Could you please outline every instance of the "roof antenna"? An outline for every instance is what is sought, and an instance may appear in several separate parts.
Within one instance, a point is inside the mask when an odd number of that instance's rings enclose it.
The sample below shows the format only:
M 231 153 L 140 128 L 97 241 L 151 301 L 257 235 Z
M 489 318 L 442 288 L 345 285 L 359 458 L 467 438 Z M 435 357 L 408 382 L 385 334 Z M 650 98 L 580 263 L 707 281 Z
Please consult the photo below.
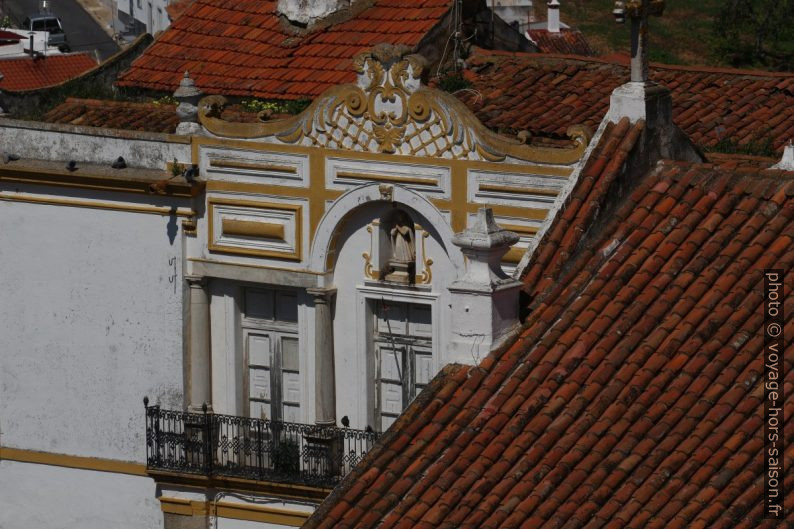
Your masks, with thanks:
M 453 58 L 454 64 L 453 68 L 456 73 L 459 69 L 459 66 L 462 60 L 461 57 L 462 35 L 462 0 L 455 0 L 455 11 L 454 16 L 455 20 L 454 39 Z
M 494 49 L 495 45 L 495 34 L 494 36 L 495 28 L 495 21 L 494 4 L 494 0 L 491 0 L 491 25 L 490 29 L 491 35 L 491 49 Z

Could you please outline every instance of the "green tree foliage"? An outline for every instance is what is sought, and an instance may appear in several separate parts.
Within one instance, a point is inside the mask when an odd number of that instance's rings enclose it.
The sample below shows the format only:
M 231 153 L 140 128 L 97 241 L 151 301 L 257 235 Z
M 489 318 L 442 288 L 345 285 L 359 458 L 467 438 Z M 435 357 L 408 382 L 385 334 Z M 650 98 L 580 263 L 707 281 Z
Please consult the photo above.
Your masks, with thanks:
M 716 52 L 722 60 L 738 67 L 750 67 L 759 66 L 781 70 L 794 70 L 794 0 L 726 0 L 715 20 Z

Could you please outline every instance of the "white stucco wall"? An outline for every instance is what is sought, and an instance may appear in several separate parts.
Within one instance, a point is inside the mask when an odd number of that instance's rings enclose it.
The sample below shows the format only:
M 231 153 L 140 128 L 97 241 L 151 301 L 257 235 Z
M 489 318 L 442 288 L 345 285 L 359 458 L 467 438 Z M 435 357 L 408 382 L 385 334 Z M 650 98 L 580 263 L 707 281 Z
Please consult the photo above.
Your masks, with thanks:
M 155 482 L 149 478 L 7 461 L 0 461 L 0 526 L 4 529 L 52 528 L 107 529 L 111 528 L 148 529 L 160 529 L 163 525 L 163 516 L 155 492 Z
M 183 398 L 181 233 L 175 232 L 176 218 L 157 215 L 0 201 L 0 329 L 0 443 L 6 447 L 139 462 L 145 462 L 143 395 L 148 395 L 151 403 L 179 409 Z

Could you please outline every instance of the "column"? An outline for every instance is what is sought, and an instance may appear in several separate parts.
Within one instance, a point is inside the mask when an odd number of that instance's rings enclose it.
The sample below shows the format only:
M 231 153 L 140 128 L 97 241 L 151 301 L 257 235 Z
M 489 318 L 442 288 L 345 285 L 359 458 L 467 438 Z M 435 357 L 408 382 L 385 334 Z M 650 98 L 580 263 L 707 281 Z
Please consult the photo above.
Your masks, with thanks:
M 314 303 L 315 333 L 315 382 L 316 424 L 320 426 L 332 426 L 336 425 L 335 380 L 333 332 L 333 317 L 331 308 L 333 297 L 336 293 L 336 289 L 330 288 L 310 288 L 306 291 L 313 297 Z
M 205 402 L 211 410 L 211 376 L 209 296 L 206 277 L 185 276 L 189 289 L 189 335 L 187 365 L 188 374 L 187 378 L 188 410 L 200 413 Z

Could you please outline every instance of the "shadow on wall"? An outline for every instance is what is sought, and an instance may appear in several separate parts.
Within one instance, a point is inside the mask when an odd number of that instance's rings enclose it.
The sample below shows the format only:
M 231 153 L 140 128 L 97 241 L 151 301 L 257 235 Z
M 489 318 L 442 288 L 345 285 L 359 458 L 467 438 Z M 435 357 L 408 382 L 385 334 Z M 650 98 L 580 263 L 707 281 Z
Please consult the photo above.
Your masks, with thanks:
M 167 234 L 169 241 L 170 245 L 173 246 L 175 240 L 178 232 L 178 226 L 176 213 L 175 208 L 172 208 L 169 216 L 169 220 L 167 224 Z

